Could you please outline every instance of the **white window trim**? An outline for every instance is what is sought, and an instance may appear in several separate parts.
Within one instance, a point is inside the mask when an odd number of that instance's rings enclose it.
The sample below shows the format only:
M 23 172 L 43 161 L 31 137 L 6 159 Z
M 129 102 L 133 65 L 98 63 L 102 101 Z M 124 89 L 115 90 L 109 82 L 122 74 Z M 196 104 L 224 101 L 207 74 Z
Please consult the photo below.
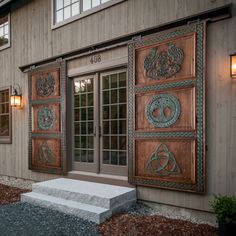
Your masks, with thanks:
M 51 22 L 51 28 L 52 30 L 60 27 L 87 16 L 95 13 L 107 8 L 124 1 L 128 1 L 126 0 L 112 0 L 101 4 L 97 6 L 83 12 L 82 13 L 71 17 L 58 23 L 55 23 L 55 9 L 54 0 L 51 0 L 51 9 L 52 13 Z
M 10 47 L 11 46 L 10 41 L 11 43 L 11 24 L 10 17 L 10 13 L 8 13 L 8 31 L 9 29 L 8 36 L 9 38 L 8 43 L 2 46 L 0 46 L 0 51 L 3 50 L 4 50 Z

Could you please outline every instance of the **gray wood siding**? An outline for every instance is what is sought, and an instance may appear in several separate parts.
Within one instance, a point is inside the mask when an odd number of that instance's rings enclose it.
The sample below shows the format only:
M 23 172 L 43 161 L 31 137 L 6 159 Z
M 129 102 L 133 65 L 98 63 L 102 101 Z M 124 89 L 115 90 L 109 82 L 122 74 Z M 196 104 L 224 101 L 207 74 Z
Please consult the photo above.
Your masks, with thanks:
M 18 82 L 22 88 L 24 100 L 24 106 L 22 110 L 13 109 L 12 117 L 13 133 L 12 144 L 0 144 L 0 174 L 41 181 L 46 179 L 58 177 L 54 175 L 42 174 L 28 170 L 28 75 L 21 72 L 17 67 L 30 63 L 93 44 L 172 21 L 233 2 L 236 6 L 236 0 L 149 0 L 129 0 L 51 31 L 51 0 L 35 0 L 11 13 L 11 47 L 0 52 L 0 87 L 11 85 Z M 138 187 L 138 194 L 141 199 L 199 209 L 208 210 L 209 201 L 213 193 L 230 194 L 236 195 L 236 89 L 236 81 L 232 81 L 229 75 L 229 54 L 236 52 L 236 9 L 234 6 L 233 18 L 208 25 L 207 31 L 207 61 L 206 96 L 207 106 L 206 110 L 207 118 L 207 142 L 208 146 L 207 159 L 207 195 L 200 195 L 155 189 L 151 188 Z M 76 62 L 70 64 L 70 69 L 80 64 Z M 106 58 L 108 59 L 116 57 L 108 53 Z M 121 51 L 117 50 L 118 55 Z

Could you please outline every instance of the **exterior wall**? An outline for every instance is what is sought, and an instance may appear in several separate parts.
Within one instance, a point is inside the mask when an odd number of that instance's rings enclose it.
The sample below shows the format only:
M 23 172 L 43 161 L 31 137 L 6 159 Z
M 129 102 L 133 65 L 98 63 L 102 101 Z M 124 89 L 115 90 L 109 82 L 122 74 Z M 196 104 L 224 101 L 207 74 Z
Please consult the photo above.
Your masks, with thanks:
M 17 83 L 21 84 L 25 104 L 23 110 L 13 110 L 12 118 L 13 132 L 12 144 L 0 144 L 0 174 L 36 180 L 38 181 L 58 177 L 54 175 L 42 174 L 28 170 L 28 76 L 20 71 L 18 67 L 30 63 L 97 43 L 147 28 L 152 27 L 224 5 L 231 2 L 230 0 L 202 0 L 196 1 L 188 0 L 184 1 L 176 0 L 129 0 L 59 28 L 51 30 L 51 0 L 35 0 L 11 13 L 11 47 L 0 52 L 0 68 L 1 72 L 0 87 L 11 85 Z M 210 24 L 207 29 L 207 71 L 206 84 L 207 143 L 208 147 L 207 158 L 207 191 L 206 195 L 200 195 L 142 187 L 138 187 L 139 198 L 146 200 L 202 210 L 208 210 L 209 201 L 213 193 L 230 194 L 236 195 L 236 145 L 236 83 L 229 78 L 229 54 L 236 51 L 235 43 L 236 39 L 236 8 L 234 5 L 233 18 L 215 23 Z M 236 6 L 236 0 L 233 1 Z

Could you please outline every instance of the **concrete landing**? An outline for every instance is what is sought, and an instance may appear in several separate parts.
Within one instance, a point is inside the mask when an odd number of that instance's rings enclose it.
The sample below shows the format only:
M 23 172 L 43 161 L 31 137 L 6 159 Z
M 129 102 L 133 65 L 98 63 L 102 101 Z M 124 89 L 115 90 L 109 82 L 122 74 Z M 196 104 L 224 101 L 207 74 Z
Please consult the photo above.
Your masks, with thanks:
M 60 179 L 51 180 L 39 183 L 33 184 L 32 192 L 23 194 L 21 196 L 21 201 L 26 202 L 61 211 L 70 214 L 75 215 L 81 218 L 97 223 L 101 223 L 114 214 L 123 210 L 126 210 L 136 202 L 136 189 L 132 188 L 103 184 L 63 178 L 58 178 Z

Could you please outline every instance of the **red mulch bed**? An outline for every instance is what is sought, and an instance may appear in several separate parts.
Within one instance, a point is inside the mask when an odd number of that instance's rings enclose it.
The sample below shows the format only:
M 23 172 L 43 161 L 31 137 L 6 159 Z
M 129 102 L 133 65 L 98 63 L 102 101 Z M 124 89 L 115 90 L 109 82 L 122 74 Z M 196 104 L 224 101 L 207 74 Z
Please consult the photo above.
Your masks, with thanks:
M 188 221 L 172 219 L 160 216 L 138 216 L 127 214 L 118 215 L 113 217 L 109 220 L 102 224 L 98 226 L 100 233 L 104 236 L 160 236 L 215 236 L 219 234 L 216 228 L 205 224 L 195 224 Z
M 20 194 L 27 192 L 29 192 L 29 190 L 23 190 L 18 188 L 12 187 L 6 185 L 0 184 L 0 205 L 3 205 L 12 203 L 20 201 Z

